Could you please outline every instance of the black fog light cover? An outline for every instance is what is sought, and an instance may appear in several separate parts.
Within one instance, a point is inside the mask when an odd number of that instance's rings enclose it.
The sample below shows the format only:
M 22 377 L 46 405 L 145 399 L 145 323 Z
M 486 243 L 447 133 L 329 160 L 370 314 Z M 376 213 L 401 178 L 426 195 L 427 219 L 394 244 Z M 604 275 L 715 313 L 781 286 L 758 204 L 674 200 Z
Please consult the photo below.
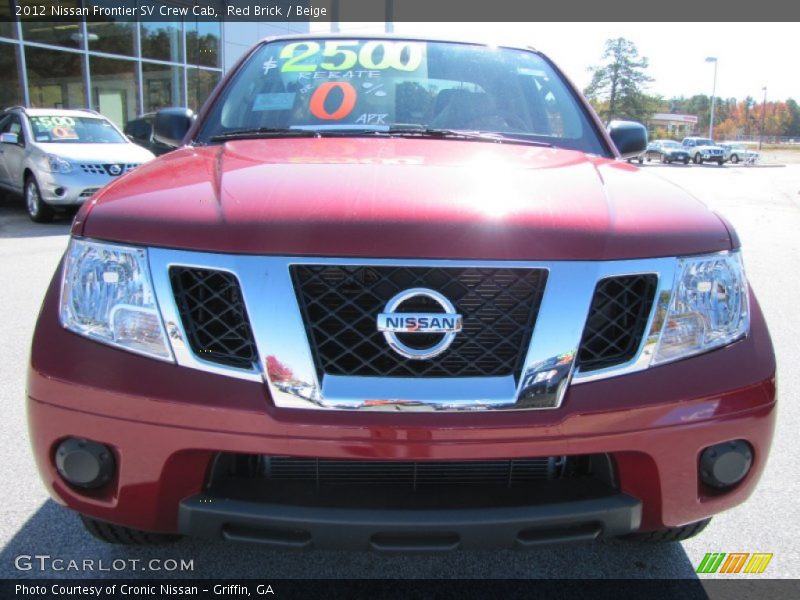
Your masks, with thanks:
M 75 438 L 68 438 L 59 445 L 55 454 L 55 463 L 57 471 L 65 481 L 76 487 L 88 489 L 100 487 L 110 481 L 114 473 L 115 465 L 112 451 L 105 445 L 85 439 Z
M 740 482 L 747 474 L 752 466 L 753 454 L 751 445 L 743 440 L 733 440 L 705 448 L 701 454 L 700 463 L 700 475 L 702 482 L 716 489 L 727 488 Z

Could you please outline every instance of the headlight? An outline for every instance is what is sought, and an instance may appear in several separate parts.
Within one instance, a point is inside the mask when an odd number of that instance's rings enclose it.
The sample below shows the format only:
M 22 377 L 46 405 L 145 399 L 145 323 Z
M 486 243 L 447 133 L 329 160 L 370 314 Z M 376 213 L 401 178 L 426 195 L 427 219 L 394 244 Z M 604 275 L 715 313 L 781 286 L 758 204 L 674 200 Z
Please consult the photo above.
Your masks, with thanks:
M 173 359 L 151 284 L 146 251 L 142 248 L 128 247 L 73 239 L 70 243 L 65 260 L 60 307 L 60 318 L 63 326 L 72 331 L 95 340 L 141 354 L 169 361 Z
M 726 345 L 746 335 L 749 330 L 749 305 L 747 284 L 739 252 L 703 257 L 679 259 L 672 296 L 653 361 L 656 364 L 671 361 Z
M 62 173 L 66 174 L 71 172 L 73 168 L 72 163 L 65 159 L 56 155 L 48 154 L 47 157 L 49 171 L 56 173 Z

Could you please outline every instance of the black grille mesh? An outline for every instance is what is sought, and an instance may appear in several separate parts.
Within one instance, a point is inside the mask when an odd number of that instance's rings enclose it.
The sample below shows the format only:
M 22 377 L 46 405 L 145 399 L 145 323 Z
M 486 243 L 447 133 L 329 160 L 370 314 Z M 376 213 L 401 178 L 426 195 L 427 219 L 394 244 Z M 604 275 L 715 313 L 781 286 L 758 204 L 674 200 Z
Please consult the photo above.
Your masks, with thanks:
M 249 320 L 243 300 L 238 280 L 233 274 L 222 271 L 184 267 L 170 267 L 170 278 L 181 320 L 187 336 L 189 345 L 196 355 L 208 361 L 239 368 L 248 368 L 258 359 Z
M 369 461 L 284 457 L 264 457 L 261 467 L 264 476 L 274 481 L 297 481 L 314 482 L 316 486 L 333 485 L 405 486 L 417 489 L 422 487 L 456 485 L 494 485 L 511 487 L 533 481 L 550 480 L 560 475 L 563 464 L 563 458 L 528 458 L 507 460 L 453 461 L 419 462 L 367 460 Z
M 532 269 L 452 268 L 298 265 L 292 265 L 291 270 L 319 377 L 325 374 L 359 376 L 430 377 L 519 375 L 531 336 L 546 280 L 546 270 Z M 396 293 L 415 287 L 429 288 L 441 293 L 455 305 L 457 312 L 463 315 L 463 329 L 443 354 L 425 361 L 407 359 L 394 352 L 376 327 L 377 316 Z M 402 303 L 400 310 L 407 312 L 441 312 L 441 308 L 428 299 Z M 440 339 L 440 334 L 406 335 L 402 341 L 422 347 L 431 345 Z
M 578 362 L 582 371 L 590 371 L 624 363 L 634 357 L 642 340 L 651 309 L 657 284 L 657 276 L 653 274 L 639 274 L 627 276 L 611 277 L 602 280 L 597 284 L 583 335 L 578 357 Z

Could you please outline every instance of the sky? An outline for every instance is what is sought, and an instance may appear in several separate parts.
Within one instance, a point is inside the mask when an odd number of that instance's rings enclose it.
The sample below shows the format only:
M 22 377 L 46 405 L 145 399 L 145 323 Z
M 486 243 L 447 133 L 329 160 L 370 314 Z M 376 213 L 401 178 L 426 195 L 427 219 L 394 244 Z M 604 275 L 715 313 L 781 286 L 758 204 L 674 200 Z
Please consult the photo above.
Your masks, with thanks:
M 620 36 L 634 41 L 641 55 L 649 59 L 648 74 L 655 79 L 646 91 L 668 97 L 712 93 L 714 65 L 705 61 L 706 57 L 717 57 L 716 97 L 743 99 L 749 95 L 759 102 L 763 100 L 763 88 L 767 86 L 767 100 L 785 100 L 790 97 L 800 102 L 800 70 L 797 66 L 797 41 L 800 37 L 800 24 L 791 23 L 394 23 L 395 34 L 442 35 L 468 39 L 530 45 L 548 55 L 576 85 L 583 89 L 590 81 L 589 67 L 600 63 L 605 40 Z M 341 32 L 380 32 L 385 29 L 382 23 L 341 23 Z

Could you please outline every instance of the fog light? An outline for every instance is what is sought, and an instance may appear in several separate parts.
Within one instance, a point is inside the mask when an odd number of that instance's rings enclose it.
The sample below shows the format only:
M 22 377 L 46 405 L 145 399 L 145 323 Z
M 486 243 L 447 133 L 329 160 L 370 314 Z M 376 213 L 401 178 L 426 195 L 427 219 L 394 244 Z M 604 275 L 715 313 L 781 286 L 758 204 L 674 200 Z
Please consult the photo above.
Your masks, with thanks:
M 114 473 L 115 465 L 112 451 L 105 445 L 79 438 L 68 438 L 61 443 L 56 450 L 55 459 L 56 468 L 61 477 L 71 485 L 82 488 L 97 488 L 110 481 Z
M 65 188 L 61 187 L 58 187 L 54 189 L 54 191 L 55 195 L 60 197 L 64 195 L 65 193 Z
M 700 463 L 700 476 L 702 481 L 709 486 L 719 489 L 730 487 L 741 481 L 749 471 L 752 465 L 753 454 L 751 445 L 743 440 L 733 440 L 706 448 L 701 454 Z

